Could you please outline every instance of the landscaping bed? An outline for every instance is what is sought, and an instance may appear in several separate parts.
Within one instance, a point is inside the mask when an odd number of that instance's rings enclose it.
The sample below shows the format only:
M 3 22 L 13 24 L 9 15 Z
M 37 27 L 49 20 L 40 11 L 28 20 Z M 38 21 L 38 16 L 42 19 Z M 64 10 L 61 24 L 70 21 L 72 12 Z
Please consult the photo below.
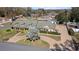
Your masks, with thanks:
M 50 34 L 59 35 L 61 34 L 57 32 L 50 32 L 44 31 L 40 31 L 40 33 Z

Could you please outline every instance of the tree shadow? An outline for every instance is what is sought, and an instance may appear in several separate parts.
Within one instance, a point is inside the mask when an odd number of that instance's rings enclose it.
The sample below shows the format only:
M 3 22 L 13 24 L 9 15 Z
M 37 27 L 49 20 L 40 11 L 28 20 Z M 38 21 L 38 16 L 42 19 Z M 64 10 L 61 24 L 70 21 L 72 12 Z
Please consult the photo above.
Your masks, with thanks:
M 52 48 L 51 51 L 79 51 L 79 43 L 75 43 L 77 42 L 73 39 L 71 40 L 67 40 L 62 44 L 63 43 L 52 45 L 56 48 Z

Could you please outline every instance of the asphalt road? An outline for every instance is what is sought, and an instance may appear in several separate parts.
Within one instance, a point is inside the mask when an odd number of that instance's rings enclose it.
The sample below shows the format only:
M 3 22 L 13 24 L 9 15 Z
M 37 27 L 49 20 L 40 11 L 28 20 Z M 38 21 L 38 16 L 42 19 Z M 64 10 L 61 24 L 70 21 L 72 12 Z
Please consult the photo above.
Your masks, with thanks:
M 49 48 L 42 48 L 31 46 L 25 45 L 21 45 L 13 43 L 0 43 L 0 51 L 49 51 Z

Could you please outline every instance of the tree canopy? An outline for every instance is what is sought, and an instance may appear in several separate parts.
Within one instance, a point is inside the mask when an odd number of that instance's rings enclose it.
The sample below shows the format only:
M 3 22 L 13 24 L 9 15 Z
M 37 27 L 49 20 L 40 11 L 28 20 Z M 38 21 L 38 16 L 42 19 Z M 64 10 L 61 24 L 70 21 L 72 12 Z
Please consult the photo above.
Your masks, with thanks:
M 57 14 L 55 18 L 56 18 L 59 23 L 68 22 L 70 17 L 70 13 L 66 10 L 62 11 L 64 12 L 60 12 L 58 15 Z
M 72 7 L 72 9 L 68 11 L 66 9 L 64 12 L 60 12 L 56 17 L 57 21 L 62 22 L 62 23 L 65 22 L 69 21 L 74 22 L 72 21 L 77 22 L 79 22 L 79 7 Z
M 25 14 L 26 10 L 26 9 L 19 7 L 15 8 L 17 7 L 0 7 L 0 17 L 11 17 L 23 14 Z
M 71 17 L 70 21 L 72 21 L 79 22 L 79 7 L 72 7 L 71 12 L 70 18 Z

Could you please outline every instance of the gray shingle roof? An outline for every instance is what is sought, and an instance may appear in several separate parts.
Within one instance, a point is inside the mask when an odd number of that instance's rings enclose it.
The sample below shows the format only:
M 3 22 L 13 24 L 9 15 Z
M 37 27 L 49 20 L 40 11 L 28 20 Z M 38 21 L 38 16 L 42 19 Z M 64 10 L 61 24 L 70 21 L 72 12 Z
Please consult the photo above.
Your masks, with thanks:
M 37 20 L 39 21 L 35 20 L 17 20 L 13 22 L 12 26 L 15 27 L 24 28 L 28 28 L 28 27 L 30 24 L 37 25 L 38 28 L 43 28 L 45 26 L 49 26 L 49 28 L 53 28 L 55 24 L 51 22 L 53 21 L 51 20 Z M 55 22 L 54 20 L 53 22 Z

